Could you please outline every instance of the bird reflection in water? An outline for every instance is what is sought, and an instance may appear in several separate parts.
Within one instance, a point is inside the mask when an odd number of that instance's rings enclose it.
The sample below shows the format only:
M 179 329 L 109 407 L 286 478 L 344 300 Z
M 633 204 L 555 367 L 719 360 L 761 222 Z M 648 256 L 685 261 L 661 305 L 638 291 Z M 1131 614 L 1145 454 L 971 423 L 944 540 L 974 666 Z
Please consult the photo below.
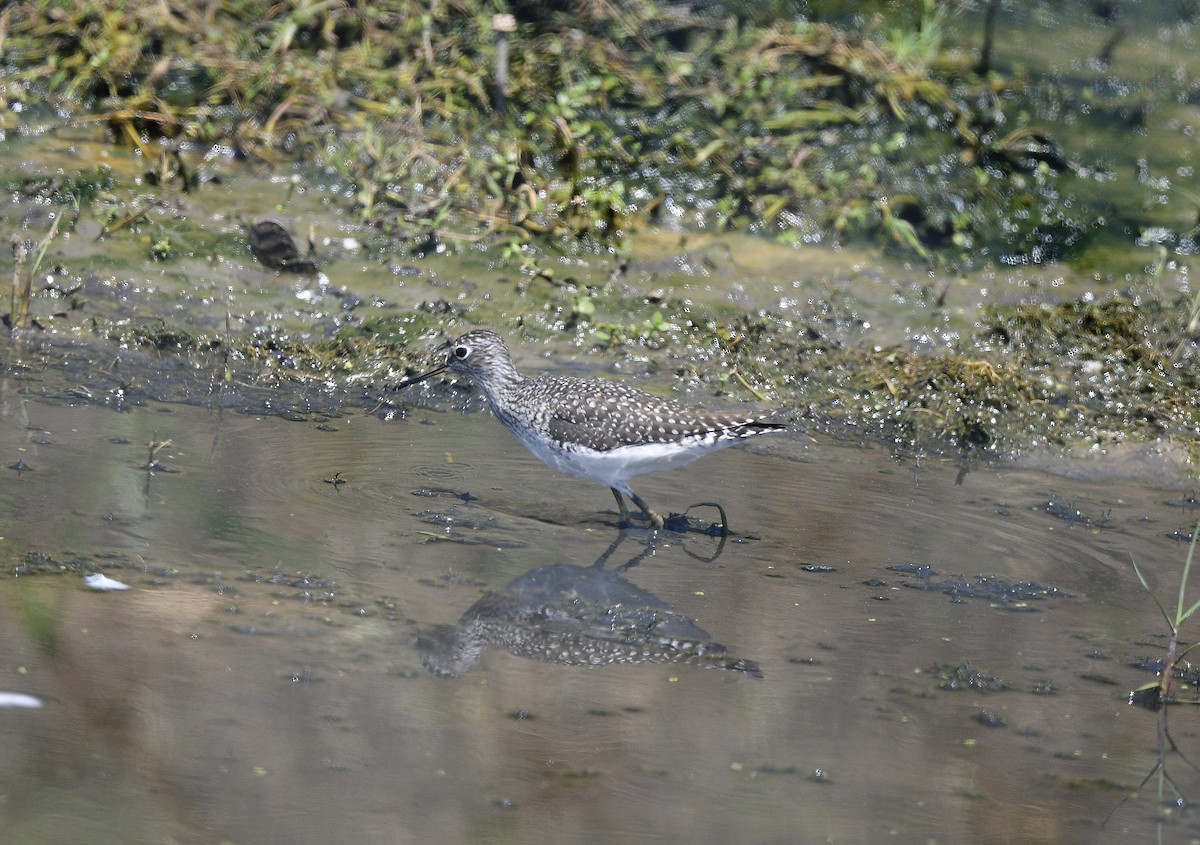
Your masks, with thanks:
M 726 670 L 759 679 L 763 675 L 756 661 L 734 658 L 691 619 L 674 611 L 660 598 L 625 579 L 624 574 L 654 550 L 650 546 L 623 565 L 607 571 L 604 566 L 621 541 L 617 539 L 595 563 L 586 567 L 560 563 L 531 570 L 496 591 L 487 592 L 464 613 L 456 626 L 439 626 L 418 636 L 417 646 L 425 666 L 437 676 L 459 678 L 474 666 L 489 646 L 501 647 L 515 655 L 563 665 L 583 666 L 659 663 L 682 664 Z

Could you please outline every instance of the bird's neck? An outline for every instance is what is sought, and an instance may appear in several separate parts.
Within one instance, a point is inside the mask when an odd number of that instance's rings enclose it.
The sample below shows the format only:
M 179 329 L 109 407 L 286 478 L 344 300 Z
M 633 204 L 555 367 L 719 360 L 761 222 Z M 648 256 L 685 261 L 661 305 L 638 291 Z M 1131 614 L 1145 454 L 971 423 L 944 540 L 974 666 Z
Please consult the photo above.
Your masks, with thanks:
M 504 369 L 490 374 L 488 379 L 479 381 L 478 385 L 485 395 L 494 412 L 499 413 L 501 409 L 507 408 L 510 403 L 510 395 L 525 379 L 514 369 Z

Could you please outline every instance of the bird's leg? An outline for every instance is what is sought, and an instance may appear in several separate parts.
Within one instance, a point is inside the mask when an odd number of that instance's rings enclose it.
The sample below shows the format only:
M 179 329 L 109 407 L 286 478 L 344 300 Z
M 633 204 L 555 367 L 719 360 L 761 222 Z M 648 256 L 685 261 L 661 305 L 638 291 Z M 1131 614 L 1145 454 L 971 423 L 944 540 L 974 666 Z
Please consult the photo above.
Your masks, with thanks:
M 649 509 L 645 502 L 635 493 L 630 490 L 625 494 L 643 513 L 654 529 L 661 529 L 664 524 L 663 518 Z M 626 527 L 631 524 L 631 515 L 620 490 L 615 488 L 610 488 L 618 505 L 621 516 L 621 524 Z
M 627 495 L 643 512 L 651 524 L 656 529 L 661 529 L 664 525 L 664 518 L 651 511 L 644 501 L 635 493 L 630 489 Z
M 620 513 L 622 526 L 628 526 L 630 522 L 630 514 L 620 491 L 615 488 L 610 488 L 618 505 Z

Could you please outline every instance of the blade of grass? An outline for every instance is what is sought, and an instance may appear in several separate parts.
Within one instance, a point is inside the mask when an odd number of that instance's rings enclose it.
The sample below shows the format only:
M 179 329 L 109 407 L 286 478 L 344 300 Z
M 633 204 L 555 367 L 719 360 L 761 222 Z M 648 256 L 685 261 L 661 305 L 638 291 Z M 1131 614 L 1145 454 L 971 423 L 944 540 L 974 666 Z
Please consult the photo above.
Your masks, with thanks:
M 19 311 L 13 324 L 14 328 L 18 329 L 23 328 L 28 317 L 32 292 L 33 277 L 37 272 L 51 243 L 57 235 L 64 213 L 56 214 L 49 230 L 37 246 L 35 257 L 26 277 Z M 77 218 L 79 209 L 77 204 L 74 210 Z
M 1194 649 L 1200 646 L 1200 643 L 1193 643 L 1186 648 L 1177 655 L 1176 662 L 1181 660 L 1189 653 Z M 1200 702 L 1195 702 L 1199 704 Z
M 1175 627 L 1165 607 L 1154 592 L 1150 588 L 1146 580 L 1143 576 L 1132 554 L 1130 554 L 1131 560 L 1135 573 L 1143 587 L 1150 596 L 1160 611 L 1164 619 L 1170 628 L 1174 631 Z
M 1200 602 L 1196 602 L 1185 613 L 1183 609 L 1184 605 L 1186 587 L 1197 544 L 1197 540 L 1200 536 L 1200 522 L 1198 522 L 1192 534 L 1179 589 L 1177 608 L 1176 626 L 1180 624 L 1200 608 Z

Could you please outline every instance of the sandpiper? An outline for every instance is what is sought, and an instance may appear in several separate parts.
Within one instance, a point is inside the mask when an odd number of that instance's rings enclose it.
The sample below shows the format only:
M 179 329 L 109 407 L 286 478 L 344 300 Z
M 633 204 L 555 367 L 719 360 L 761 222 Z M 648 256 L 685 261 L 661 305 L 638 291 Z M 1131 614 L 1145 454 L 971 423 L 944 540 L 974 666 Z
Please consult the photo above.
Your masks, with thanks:
M 748 437 L 786 428 L 785 424 L 767 421 L 764 415 L 699 410 L 614 381 L 542 375 L 526 378 L 517 370 L 502 336 L 489 328 L 471 330 L 449 343 L 447 362 L 425 373 L 403 380 L 397 388 L 409 387 L 447 370 L 469 377 L 484 393 L 494 414 L 535 456 L 554 469 L 608 486 L 616 499 L 624 525 L 631 521 L 623 496 L 628 497 L 656 529 L 664 523 L 629 486 L 628 479 L 685 464 Z

